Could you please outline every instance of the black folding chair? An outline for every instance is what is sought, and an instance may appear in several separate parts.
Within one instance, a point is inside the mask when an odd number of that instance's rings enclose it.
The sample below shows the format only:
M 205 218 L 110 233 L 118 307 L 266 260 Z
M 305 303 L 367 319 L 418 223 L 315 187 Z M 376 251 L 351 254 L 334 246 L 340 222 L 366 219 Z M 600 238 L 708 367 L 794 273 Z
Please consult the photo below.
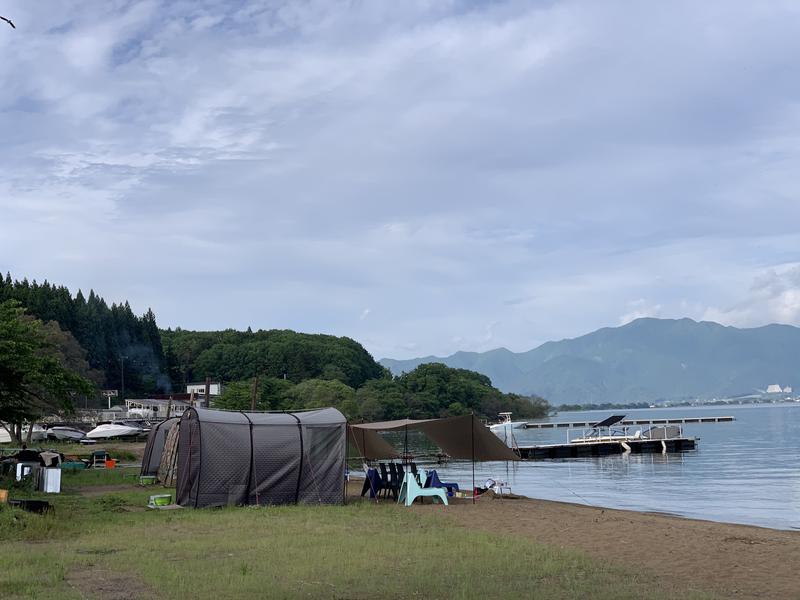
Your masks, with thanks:
M 383 487 L 384 497 L 391 491 L 392 481 L 390 477 L 385 464 L 383 463 L 379 463 L 380 475 L 383 483 Z M 391 463 L 390 466 L 391 469 Z
M 401 464 L 390 463 L 390 468 L 392 475 L 392 481 L 391 486 L 394 499 L 398 498 L 404 474 Z

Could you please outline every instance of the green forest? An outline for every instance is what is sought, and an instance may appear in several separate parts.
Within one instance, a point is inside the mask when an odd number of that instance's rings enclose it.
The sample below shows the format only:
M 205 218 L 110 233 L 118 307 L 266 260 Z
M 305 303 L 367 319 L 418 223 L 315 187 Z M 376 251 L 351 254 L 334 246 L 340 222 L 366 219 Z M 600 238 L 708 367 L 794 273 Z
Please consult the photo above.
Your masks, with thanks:
M 47 356 L 52 373 L 57 363 L 63 370 L 60 376 L 75 375 L 61 387 L 59 402 L 48 406 L 66 410 L 74 404 L 97 405 L 100 389 L 118 389 L 128 398 L 183 391 L 187 383 L 203 381 L 207 377 L 223 382 L 225 389 L 215 406 L 228 409 L 249 409 L 254 401 L 258 411 L 336 406 L 351 420 L 371 420 L 452 416 L 470 413 L 492 419 L 501 411 L 511 411 L 519 418 L 536 418 L 546 414 L 550 406 L 541 398 L 501 393 L 484 374 L 430 363 L 394 377 L 357 342 L 347 337 L 299 333 L 290 330 L 202 331 L 159 329 L 152 309 L 137 317 L 128 303 L 110 305 L 92 289 L 86 297 L 80 290 L 73 296 L 65 286 L 11 279 L 10 273 L 0 281 L 0 314 L 8 331 L 21 335 L 25 327 L 36 344 L 27 353 L 32 356 Z M 10 337 L 0 340 L 0 420 L 12 397 L 21 402 L 19 383 L 25 379 L 15 367 L 16 344 Z M 35 379 L 36 365 L 29 359 L 27 377 Z M 12 388 L 6 373 L 17 373 L 17 388 Z

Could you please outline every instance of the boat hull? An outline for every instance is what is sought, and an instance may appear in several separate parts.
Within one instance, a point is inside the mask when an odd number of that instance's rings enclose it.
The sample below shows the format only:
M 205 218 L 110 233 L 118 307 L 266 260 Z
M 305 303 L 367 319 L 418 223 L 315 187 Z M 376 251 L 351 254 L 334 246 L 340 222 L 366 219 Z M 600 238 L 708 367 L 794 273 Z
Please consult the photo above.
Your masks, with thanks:
M 54 439 L 60 441 L 78 441 L 86 437 L 86 433 L 78 429 L 65 427 L 55 427 L 47 430 L 47 435 L 49 439 Z
M 86 434 L 87 438 L 96 440 L 101 439 L 123 438 L 130 437 L 135 437 L 142 434 L 142 429 L 123 425 L 100 425 Z

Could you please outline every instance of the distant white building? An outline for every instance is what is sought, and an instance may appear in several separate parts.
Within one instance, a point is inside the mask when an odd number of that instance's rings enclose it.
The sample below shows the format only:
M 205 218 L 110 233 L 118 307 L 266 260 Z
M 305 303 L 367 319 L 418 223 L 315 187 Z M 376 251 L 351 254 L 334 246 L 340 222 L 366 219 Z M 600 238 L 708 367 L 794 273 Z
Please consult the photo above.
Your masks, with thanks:
M 787 386 L 783 388 L 783 393 L 790 394 L 794 391 L 793 390 L 791 386 Z
M 767 387 L 766 392 L 768 394 L 778 394 L 785 393 L 783 389 L 780 385 L 776 384 L 772 384 Z
M 186 385 L 186 394 L 204 395 L 206 384 L 204 383 L 194 383 Z M 209 388 L 209 396 L 220 396 L 224 388 L 222 384 L 218 382 L 211 382 Z
M 186 409 L 190 407 L 189 403 L 178 400 L 152 399 L 125 399 L 128 416 L 132 418 L 142 418 L 146 419 L 159 418 L 166 418 L 168 411 L 171 417 L 181 416 Z

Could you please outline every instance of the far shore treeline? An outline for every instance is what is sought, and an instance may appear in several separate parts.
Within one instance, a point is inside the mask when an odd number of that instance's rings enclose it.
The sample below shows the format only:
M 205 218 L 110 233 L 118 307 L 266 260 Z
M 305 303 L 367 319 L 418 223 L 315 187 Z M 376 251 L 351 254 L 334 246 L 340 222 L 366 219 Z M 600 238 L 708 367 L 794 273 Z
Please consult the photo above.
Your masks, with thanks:
M 5 330 L 36 339 L 30 353 L 53 358 L 63 369 L 59 382 L 70 381 L 72 386 L 54 387 L 52 391 L 62 396 L 52 403 L 33 402 L 24 419 L 32 421 L 49 410 L 68 411 L 70 406 L 99 406 L 99 389 L 123 389 L 127 398 L 184 391 L 187 383 L 203 381 L 207 377 L 224 382 L 225 390 L 215 406 L 230 409 L 249 409 L 255 392 L 257 410 L 276 410 L 336 406 L 351 420 L 373 420 L 454 416 L 472 412 L 481 417 L 494 418 L 500 411 L 510 411 L 519 418 L 536 418 L 546 415 L 550 407 L 543 398 L 501 393 L 486 376 L 468 370 L 451 368 L 441 364 L 427 364 L 395 377 L 354 340 L 344 337 L 279 330 L 215 331 L 159 330 L 152 309 L 137 317 L 127 303 L 109 305 L 95 292 L 71 294 L 65 286 L 11 279 L 10 274 L 0 280 L 0 302 Z M 26 386 L 36 395 L 35 380 L 44 385 L 34 360 L 22 369 L 15 354 L 15 342 L 10 339 L 0 339 L 0 421 L 10 421 L 8 407 L 13 399 L 17 412 L 12 416 L 19 422 L 19 386 Z M 6 373 L 16 373 L 16 392 Z

